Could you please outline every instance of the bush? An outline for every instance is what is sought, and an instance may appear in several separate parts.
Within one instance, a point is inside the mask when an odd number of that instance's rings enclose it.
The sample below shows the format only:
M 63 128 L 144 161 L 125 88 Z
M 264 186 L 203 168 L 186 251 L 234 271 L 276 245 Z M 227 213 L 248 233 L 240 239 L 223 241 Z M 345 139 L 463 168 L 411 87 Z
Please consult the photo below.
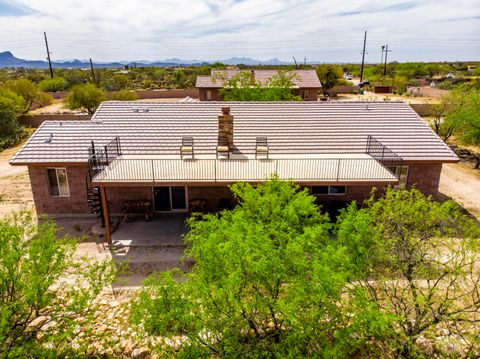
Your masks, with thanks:
M 112 100 L 121 101 L 133 101 L 138 99 L 138 95 L 134 91 L 122 90 L 123 91 L 114 92 L 112 95 Z
M 73 87 L 67 99 L 67 104 L 70 109 L 81 109 L 87 111 L 90 115 L 94 114 L 101 102 L 107 100 L 107 96 L 105 92 L 93 84 L 87 83 L 88 84 L 77 85 Z
M 95 262 L 91 259 L 74 257 L 76 242 L 69 238 L 60 239 L 56 237 L 57 228 L 52 221 L 45 218 L 39 226 L 29 212 L 21 212 L 0 220 L 0 296 L 0 356 L 9 358 L 32 357 L 77 357 L 72 351 L 72 341 L 76 336 L 81 316 L 87 320 L 94 307 L 94 300 L 103 288 L 113 280 L 115 271 L 110 262 Z
M 45 92 L 58 92 L 66 90 L 68 87 L 68 83 L 63 77 L 55 76 L 55 77 L 41 81 L 39 84 L 40 89 Z

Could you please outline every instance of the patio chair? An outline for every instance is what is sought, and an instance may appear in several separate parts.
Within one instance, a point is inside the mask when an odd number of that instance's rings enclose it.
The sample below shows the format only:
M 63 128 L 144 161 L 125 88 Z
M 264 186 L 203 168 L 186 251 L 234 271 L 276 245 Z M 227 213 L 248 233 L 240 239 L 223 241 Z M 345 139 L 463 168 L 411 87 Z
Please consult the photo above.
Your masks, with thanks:
M 182 159 L 186 158 L 187 159 L 193 159 L 194 157 L 194 142 L 193 137 L 189 136 L 185 136 L 183 137 L 182 138 L 182 144 L 180 148 L 180 154 Z
M 268 160 L 269 149 L 268 144 L 267 137 L 256 137 L 256 143 L 255 158 L 262 157 L 267 158 Z
M 222 136 L 218 138 L 217 149 L 217 160 L 219 157 L 219 155 L 221 155 L 228 158 L 230 157 L 230 148 L 228 138 Z

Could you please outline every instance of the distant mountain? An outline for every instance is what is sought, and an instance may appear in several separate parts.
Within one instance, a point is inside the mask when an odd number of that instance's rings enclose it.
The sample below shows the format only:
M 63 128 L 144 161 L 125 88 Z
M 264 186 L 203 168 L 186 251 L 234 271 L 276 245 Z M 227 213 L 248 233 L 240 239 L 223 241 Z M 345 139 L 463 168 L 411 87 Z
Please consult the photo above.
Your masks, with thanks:
M 197 66 L 205 65 L 217 62 L 221 62 L 228 65 L 237 65 L 241 64 L 248 65 L 278 65 L 291 64 L 287 62 L 283 62 L 276 58 L 265 61 L 242 57 L 233 57 L 228 59 L 212 61 L 196 60 L 187 60 L 175 58 L 167 59 L 163 61 L 149 61 L 145 60 L 137 61 L 98 62 L 94 62 L 95 67 L 110 68 L 120 68 L 126 65 L 142 67 L 145 66 L 168 67 L 184 65 Z M 17 67 L 30 68 L 48 68 L 48 62 L 41 60 L 28 60 L 17 58 L 10 51 L 0 52 L 0 68 L 10 67 L 19 68 Z M 53 68 L 87 68 L 90 66 L 89 61 L 76 59 L 69 61 L 52 61 Z

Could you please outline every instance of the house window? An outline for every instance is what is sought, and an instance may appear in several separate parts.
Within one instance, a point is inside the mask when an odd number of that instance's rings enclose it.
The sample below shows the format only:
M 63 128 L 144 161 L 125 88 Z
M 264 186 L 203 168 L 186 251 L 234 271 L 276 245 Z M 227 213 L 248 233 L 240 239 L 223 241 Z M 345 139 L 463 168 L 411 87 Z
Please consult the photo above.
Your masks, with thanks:
M 346 186 L 312 186 L 311 191 L 312 195 L 345 195 L 346 193 Z
M 399 184 L 394 186 L 394 188 L 398 188 L 402 187 L 405 188 L 408 180 L 409 166 L 397 166 L 395 169 L 395 173 L 396 175 L 399 179 Z
M 66 197 L 70 196 L 67 174 L 66 168 L 48 168 L 47 171 L 47 175 L 50 194 L 53 197 Z
M 302 93 L 302 99 L 304 100 L 308 100 L 309 98 L 309 90 L 303 90 Z
M 212 92 L 211 90 L 207 90 L 206 93 L 206 100 L 212 100 Z

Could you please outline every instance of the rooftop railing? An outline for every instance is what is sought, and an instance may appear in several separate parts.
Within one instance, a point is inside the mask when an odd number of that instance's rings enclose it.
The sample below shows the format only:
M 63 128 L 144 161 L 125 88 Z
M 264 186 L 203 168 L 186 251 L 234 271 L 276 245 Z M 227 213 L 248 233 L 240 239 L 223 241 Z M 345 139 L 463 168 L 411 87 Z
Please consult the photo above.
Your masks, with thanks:
M 397 177 L 391 170 L 385 167 L 373 158 L 337 158 L 279 159 L 203 159 L 186 160 L 166 158 L 162 159 L 132 159 L 119 157 L 115 160 L 104 170 L 96 175 L 93 180 L 99 182 L 210 182 L 262 181 L 271 177 L 275 174 L 282 179 L 290 179 L 296 181 L 362 181 L 377 180 L 394 181 Z

